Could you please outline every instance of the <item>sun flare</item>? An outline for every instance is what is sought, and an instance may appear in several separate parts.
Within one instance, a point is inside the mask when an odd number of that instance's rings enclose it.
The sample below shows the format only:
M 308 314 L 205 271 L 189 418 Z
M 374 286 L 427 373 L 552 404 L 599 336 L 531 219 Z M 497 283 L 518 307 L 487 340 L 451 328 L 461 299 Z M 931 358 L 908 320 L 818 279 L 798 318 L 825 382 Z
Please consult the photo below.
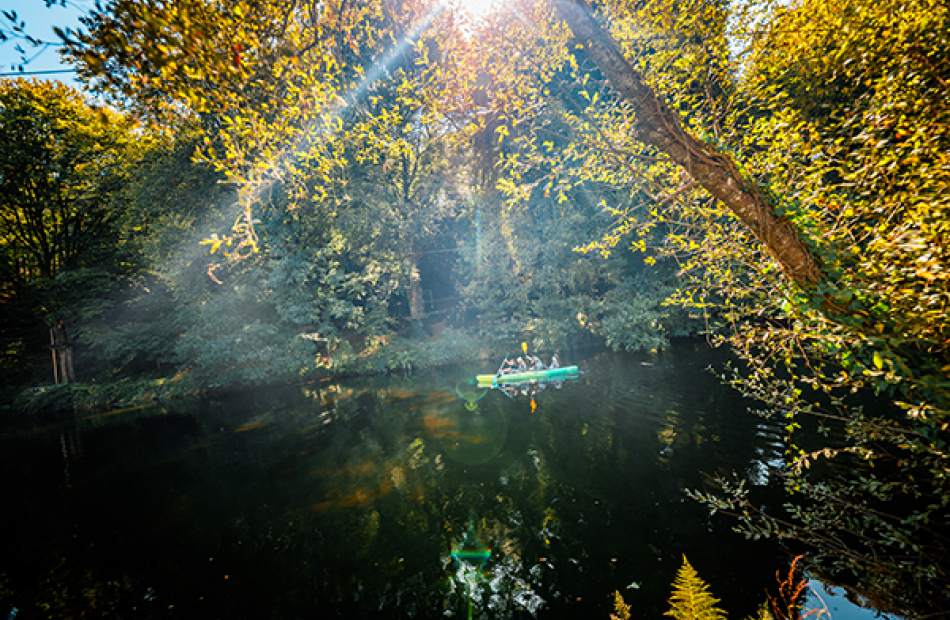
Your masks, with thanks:
M 482 18 L 500 5 L 502 0 L 457 0 L 458 5 L 461 10 L 476 18 Z

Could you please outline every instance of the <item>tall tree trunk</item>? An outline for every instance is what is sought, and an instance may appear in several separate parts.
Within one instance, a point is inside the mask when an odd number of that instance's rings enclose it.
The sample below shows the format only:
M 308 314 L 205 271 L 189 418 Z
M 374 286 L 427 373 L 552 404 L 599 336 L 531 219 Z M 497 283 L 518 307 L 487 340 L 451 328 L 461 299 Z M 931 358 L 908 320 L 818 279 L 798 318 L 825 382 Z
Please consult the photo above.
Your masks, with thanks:
M 63 365 L 65 369 L 66 383 L 75 383 L 76 379 L 73 361 L 73 347 L 71 341 L 63 351 Z
M 422 322 L 424 318 L 425 314 L 423 291 L 419 269 L 419 253 L 413 252 L 410 259 L 409 288 L 409 299 L 410 317 L 414 339 L 424 337 Z
M 73 364 L 73 348 L 66 323 L 61 320 L 49 326 L 51 343 L 51 348 L 53 355 L 53 364 L 54 382 L 66 384 L 76 382 Z
M 668 107 L 623 56 L 619 46 L 593 18 L 585 0 L 552 0 L 558 12 L 570 28 L 575 38 L 585 46 L 590 57 L 620 95 L 633 106 L 636 112 L 638 139 L 664 153 L 685 169 L 692 178 L 734 213 L 758 240 L 762 242 L 781 265 L 786 274 L 804 288 L 812 288 L 822 277 L 820 267 L 815 257 L 803 243 L 793 226 L 785 219 L 775 214 L 774 209 L 751 180 L 745 178 L 730 157 L 688 134 L 683 126 L 681 117 Z
M 53 326 L 49 326 L 50 338 L 50 347 L 52 358 L 54 382 L 54 386 L 59 384 L 59 370 L 58 372 L 59 365 L 56 347 L 56 339 Z

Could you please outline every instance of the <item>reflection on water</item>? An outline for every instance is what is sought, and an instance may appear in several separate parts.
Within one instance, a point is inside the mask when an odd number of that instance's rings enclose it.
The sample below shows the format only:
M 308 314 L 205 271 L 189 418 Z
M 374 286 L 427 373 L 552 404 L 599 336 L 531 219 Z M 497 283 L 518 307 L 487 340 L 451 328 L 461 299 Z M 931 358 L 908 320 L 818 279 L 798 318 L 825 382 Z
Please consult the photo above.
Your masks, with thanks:
M 490 556 L 491 552 L 478 537 L 475 531 L 474 522 L 470 522 L 469 527 L 462 541 L 453 548 L 451 555 L 456 567 L 456 572 L 452 579 L 453 589 L 461 592 L 465 605 L 466 615 L 470 620 L 473 616 L 473 607 L 479 594 L 478 589 L 479 583 L 487 581 L 480 579 L 482 569 Z
M 464 400 L 466 409 L 470 411 L 476 411 L 478 407 L 478 401 L 485 397 L 488 392 L 488 388 L 480 386 L 475 378 L 467 378 L 459 380 L 456 384 L 456 393 L 460 398 Z
M 468 530 L 460 543 L 453 548 L 451 555 L 456 571 L 447 581 L 446 600 L 449 604 L 446 609 L 447 616 L 452 613 L 452 602 L 458 602 L 459 613 L 470 619 L 475 617 L 500 618 L 512 617 L 515 610 L 534 615 L 544 607 L 545 601 L 532 588 L 531 584 L 518 575 L 516 562 L 508 561 L 503 558 L 486 570 L 485 565 L 491 555 L 491 551 L 476 534 L 474 521 L 470 521 Z
M 458 462 L 472 465 L 489 461 L 501 451 L 507 437 L 507 422 L 504 410 L 498 407 L 488 406 L 473 410 L 468 407 L 460 407 L 456 401 L 425 407 L 422 413 L 424 425 L 430 437 L 438 440 L 443 454 Z
M 734 617 L 752 615 L 788 558 L 768 543 L 751 543 L 731 533 L 731 526 L 685 499 L 681 489 L 702 487 L 706 474 L 736 472 L 756 483 L 762 504 L 784 500 L 767 471 L 781 453 L 776 430 L 744 412 L 747 405 L 704 371 L 715 353 L 691 344 L 654 356 L 602 353 L 575 360 L 586 373 L 575 380 L 516 398 L 470 384 L 484 368 L 458 368 L 409 377 L 384 377 L 291 389 L 247 391 L 212 400 L 41 423 L 21 420 L 6 426 L 0 439 L 7 511 L 15 521 L 0 558 L 0 613 L 31 617 L 46 606 L 60 615 L 95 604 L 116 617 L 326 618 L 331 617 L 431 618 L 455 615 L 490 618 L 609 618 L 614 590 L 620 590 L 642 617 L 661 617 L 684 552 Z

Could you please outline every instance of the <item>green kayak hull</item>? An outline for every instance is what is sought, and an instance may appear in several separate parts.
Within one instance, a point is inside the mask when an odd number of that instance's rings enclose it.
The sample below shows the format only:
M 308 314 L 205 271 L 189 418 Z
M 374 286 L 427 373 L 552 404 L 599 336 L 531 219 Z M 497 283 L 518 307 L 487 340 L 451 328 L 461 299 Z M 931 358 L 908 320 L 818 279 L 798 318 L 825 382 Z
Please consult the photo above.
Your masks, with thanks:
M 509 384 L 514 384 L 532 381 L 541 381 L 565 376 L 575 374 L 579 371 L 577 365 L 552 369 L 548 369 L 536 371 L 529 371 L 498 376 L 496 375 L 477 375 L 477 381 L 479 385 L 487 386 Z

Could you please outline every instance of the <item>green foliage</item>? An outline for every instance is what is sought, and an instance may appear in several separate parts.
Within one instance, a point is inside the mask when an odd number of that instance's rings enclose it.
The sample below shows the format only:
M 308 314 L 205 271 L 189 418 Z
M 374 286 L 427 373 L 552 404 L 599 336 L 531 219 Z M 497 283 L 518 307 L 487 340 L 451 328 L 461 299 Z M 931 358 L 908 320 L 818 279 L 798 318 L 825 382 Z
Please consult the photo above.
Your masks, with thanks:
M 17 394 L 13 402 L 13 407 L 16 411 L 28 414 L 35 414 L 52 412 L 71 411 L 75 405 L 75 396 L 77 389 L 74 385 L 59 385 L 25 391 Z
M 726 620 L 727 614 L 716 605 L 720 602 L 709 591 L 709 586 L 692 567 L 684 555 L 684 561 L 678 572 L 673 584 L 673 590 L 669 602 L 671 607 L 664 615 L 671 616 L 679 620 Z M 790 610 L 799 608 L 795 606 L 802 595 L 805 587 L 805 581 L 795 578 L 795 564 L 793 562 L 789 577 L 790 581 L 779 585 L 795 588 L 795 595 L 789 600 L 783 600 L 784 608 L 779 608 L 789 612 L 785 617 L 790 618 L 799 617 Z M 626 603 L 619 591 L 614 593 L 614 607 L 616 614 L 610 614 L 611 620 L 631 620 L 631 606 Z M 760 606 L 756 615 L 746 620 L 775 620 L 769 608 L 769 603 L 763 602 Z
M 478 313 L 480 331 L 488 341 L 510 342 L 520 338 L 529 338 L 535 348 L 556 349 L 569 342 L 600 341 L 615 349 L 629 350 L 663 348 L 671 336 L 697 332 L 699 326 L 688 319 L 685 312 L 661 306 L 675 279 L 670 262 L 651 266 L 626 253 L 603 258 L 577 253 L 574 249 L 580 238 L 594 238 L 608 221 L 602 209 L 594 208 L 580 191 L 576 201 L 559 202 L 540 193 L 526 202 L 507 206 L 479 201 L 467 209 L 468 228 L 461 241 L 461 300 L 465 307 Z
M 441 366 L 465 362 L 480 358 L 485 352 L 485 345 L 479 338 L 463 332 L 447 328 L 440 337 L 424 340 L 385 336 L 365 339 L 359 352 L 342 348 L 334 357 L 332 366 L 335 371 L 346 373 L 379 373 L 402 372 L 432 366 Z
M 53 280 L 60 274 L 81 267 L 116 267 L 123 255 L 117 226 L 128 205 L 121 190 L 130 172 L 130 159 L 137 154 L 132 122 L 116 113 L 89 105 L 77 92 L 65 86 L 46 82 L 3 79 L 0 83 L 0 215 L 0 266 L 7 296 L 17 294 L 32 283 Z
M 207 379 L 180 373 L 170 378 L 122 378 L 115 380 L 99 382 L 94 380 L 71 384 L 28 389 L 18 393 L 13 401 L 12 409 L 21 414 L 34 415 L 55 412 L 98 410 L 113 407 L 148 406 L 162 399 L 196 395 L 208 389 Z
M 149 135 L 136 129 L 131 118 L 87 103 L 77 91 L 57 83 L 6 79 L 0 81 L 0 297 L 11 318 L 0 327 L 8 376 L 16 382 L 35 380 L 26 372 L 33 365 L 32 355 L 50 342 L 44 326 L 62 321 L 70 327 L 103 309 L 104 298 L 116 290 L 121 280 L 136 270 L 134 242 L 125 227 L 130 200 L 126 190 L 136 162 L 150 142 Z
M 259 299 L 260 291 L 252 286 L 235 286 L 231 294 L 214 296 L 205 303 L 191 310 L 187 328 L 180 336 L 175 347 L 175 356 L 197 372 L 214 377 L 215 383 L 230 384 L 258 384 L 278 381 L 305 375 L 314 368 L 317 353 L 315 343 L 302 337 L 287 326 L 271 319 L 269 305 Z
M 731 5 L 663 1 L 598 5 L 613 39 L 605 41 L 654 89 L 640 100 L 626 100 L 601 77 L 606 67 L 593 65 L 594 47 L 579 49 L 545 3 L 520 2 L 518 19 L 502 14 L 486 28 L 487 49 L 500 51 L 482 64 L 496 90 L 487 101 L 506 175 L 498 183 L 513 204 L 530 205 L 538 192 L 569 204 L 580 189 L 609 197 L 605 205 L 614 219 L 603 239 L 586 247 L 608 256 L 625 239 L 636 249 L 678 261 L 683 278 L 669 301 L 702 312 L 749 366 L 729 378 L 742 392 L 765 402 L 764 414 L 786 420 L 791 434 L 800 415 L 817 415 L 831 435 L 826 443 L 801 447 L 789 436 L 787 488 L 808 498 L 791 508 L 794 523 L 758 519 L 750 528 L 761 535 L 780 535 L 812 544 L 811 566 L 843 581 L 846 577 L 882 609 L 922 615 L 946 606 L 947 578 L 947 466 L 950 352 L 946 306 L 948 211 L 948 10 L 930 0 L 917 2 L 814 2 L 787 6 L 753 2 Z M 762 213 L 786 226 L 758 228 L 726 199 L 707 195 L 699 164 L 709 164 L 768 203 Z M 786 247 L 771 237 L 780 228 L 821 270 L 812 278 L 790 277 Z M 660 140 L 653 93 L 677 113 L 662 119 L 690 131 L 705 150 L 684 133 Z M 879 406 L 860 408 L 851 396 L 871 389 L 882 398 Z M 817 476 L 809 466 L 832 457 L 839 464 L 833 477 Z M 504 40 L 524 40 L 513 63 Z M 731 61 L 727 38 L 737 42 Z
M 422 357 L 445 362 L 476 353 L 476 344 L 453 331 L 438 345 L 392 338 L 392 332 L 420 318 L 419 252 L 434 238 L 457 240 L 462 310 L 480 317 L 480 343 L 526 338 L 539 349 L 596 336 L 615 349 L 657 348 L 670 336 L 698 331 L 682 308 L 701 312 L 747 364 L 725 379 L 764 404 L 760 413 L 788 422 L 787 488 L 808 502 L 789 505 L 787 521 L 755 513 L 741 487 L 725 486 L 727 498 L 703 497 L 712 507 L 737 511 L 749 536 L 777 536 L 812 544 L 811 566 L 833 576 L 848 576 L 883 609 L 925 615 L 946 604 L 948 585 L 950 338 L 948 315 L 950 204 L 949 10 L 936 0 L 760 2 L 648 1 L 597 5 L 616 48 L 705 149 L 702 154 L 766 204 L 821 265 L 820 279 L 806 284 L 787 276 L 785 257 L 730 206 L 706 193 L 691 161 L 674 166 L 676 146 L 645 140 L 650 118 L 643 101 L 624 101 L 546 3 L 524 0 L 487 18 L 475 37 L 464 32 L 448 12 L 432 12 L 426 2 L 331 2 L 306 7 L 283 3 L 114 0 L 88 16 L 83 33 L 68 33 L 70 55 L 92 88 L 178 135 L 159 140 L 135 130 L 127 117 L 88 105 L 65 87 L 5 80 L 0 87 L 0 295 L 15 308 L 2 336 L 5 363 L 11 368 L 34 345 L 21 331 L 32 319 L 99 318 L 84 333 L 118 375 L 143 364 L 188 369 L 204 383 L 276 381 L 333 370 L 382 372 L 409 369 Z M 822 445 L 799 446 L 794 434 L 803 415 L 818 416 L 831 437 Z M 100 302 L 122 282 L 134 284 L 127 303 L 104 312 Z M 871 390 L 888 406 L 860 407 L 852 396 Z M 836 476 L 816 476 L 811 465 L 834 460 Z M 467 167 L 475 168 L 482 187 L 466 187 Z M 646 259 L 615 251 L 622 240 Z
M 228 211 L 228 197 L 215 194 L 215 175 L 208 175 L 203 164 L 180 160 L 189 142 L 167 145 L 167 154 L 156 159 L 155 173 L 141 178 L 136 186 L 137 208 L 149 230 L 144 246 L 152 274 L 138 285 L 129 301 L 87 328 L 86 333 L 95 346 L 98 356 L 120 374 L 186 369 L 209 385 L 259 384 L 318 376 L 326 372 L 377 372 L 407 368 L 430 355 L 435 360 L 445 357 L 437 348 L 415 347 L 382 351 L 377 344 L 391 333 L 395 324 L 390 312 L 391 300 L 399 298 L 406 271 L 402 257 L 391 248 L 386 224 L 369 198 L 338 204 L 332 201 L 313 201 L 304 209 L 287 210 L 283 184 L 276 186 L 270 203 L 260 211 L 259 227 L 270 253 L 238 263 L 228 270 L 222 284 L 215 284 L 206 276 L 206 258 L 196 241 Z M 365 338 L 364 351 L 357 357 L 343 338 Z M 161 192 L 168 175 L 181 180 L 169 191 Z M 170 203 L 190 205 L 187 210 L 173 211 Z
M 278 4 L 257 6 L 252 16 L 240 2 L 215 7 L 194 1 L 159 7 L 147 2 L 121 0 L 97 9 L 84 22 L 85 32 L 71 34 L 70 53 L 94 88 L 154 119 L 163 119 L 185 130 L 184 137 L 164 149 L 135 188 L 136 208 L 142 219 L 142 249 L 153 260 L 155 280 L 141 283 L 127 312 L 92 329 L 102 357 L 118 369 L 171 364 L 205 372 L 227 368 L 230 380 L 265 380 L 341 365 L 343 340 L 360 336 L 370 352 L 408 317 L 416 322 L 423 315 L 418 256 L 431 238 L 451 239 L 466 200 L 467 135 L 457 135 L 458 119 L 472 118 L 469 111 L 452 112 L 444 104 L 445 84 L 460 77 L 453 45 L 464 44 L 453 18 L 421 4 L 369 4 L 354 13 L 334 4 L 309 17 Z M 576 236 L 563 226 L 567 218 L 597 236 L 588 216 L 601 208 L 589 204 L 578 214 L 558 203 L 541 201 L 530 209 L 544 215 L 541 230 L 517 240 L 518 222 L 533 217 L 496 204 L 489 234 L 498 245 L 498 261 L 514 260 L 516 270 L 474 268 L 461 275 L 465 308 L 499 317 L 483 323 L 484 333 L 497 339 L 530 331 L 535 346 L 556 347 L 581 336 L 608 339 L 614 348 L 655 348 L 665 344 L 672 312 L 660 307 L 661 287 L 640 286 L 622 275 L 628 260 L 619 256 L 612 266 L 573 254 Z M 203 235 L 212 256 L 209 274 L 224 285 L 216 289 L 198 281 L 200 257 L 181 250 L 175 240 Z M 365 371 L 408 367 L 420 355 L 452 360 L 435 349 L 391 352 L 385 360 L 361 362 Z M 212 175 L 177 155 L 197 143 L 197 159 L 207 162 L 235 191 L 227 198 L 218 191 L 196 200 Z M 361 84 L 370 61 L 386 64 L 385 72 Z M 186 209 L 172 209 L 161 179 L 172 176 L 174 201 Z M 230 53 L 217 57 L 208 52 L 225 35 Z M 235 221 L 231 234 L 209 234 L 217 220 L 226 226 Z M 462 251 L 469 261 L 477 259 L 469 236 Z M 348 91 L 358 94 L 340 108 L 338 95 Z M 402 40 L 412 32 L 413 46 Z
M 787 487 L 803 500 L 787 506 L 791 519 L 778 520 L 751 510 L 741 489 L 726 484 L 730 506 L 743 514 L 743 529 L 750 535 L 778 536 L 811 544 L 810 565 L 837 580 L 852 584 L 878 608 L 906 615 L 924 614 L 947 605 L 948 577 L 946 536 L 948 480 L 946 465 L 950 408 L 950 345 L 946 305 L 948 193 L 947 151 L 950 146 L 950 110 L 946 103 L 948 10 L 937 3 L 810 3 L 766 13 L 768 28 L 749 39 L 744 94 L 751 113 L 730 138 L 745 162 L 774 193 L 776 207 L 808 234 L 815 253 L 823 260 L 826 279 L 815 291 L 797 291 L 780 282 L 761 257 L 747 256 L 748 281 L 769 282 L 764 286 L 739 285 L 735 278 L 727 288 L 701 278 L 700 288 L 720 291 L 731 300 L 722 313 L 736 327 L 731 341 L 750 367 L 727 377 L 738 389 L 767 403 L 764 414 L 785 419 L 790 433 Z M 799 446 L 794 436 L 798 416 L 817 416 L 830 435 L 828 443 Z M 872 391 L 881 396 L 881 403 L 860 405 L 855 395 Z M 830 477 L 814 472 L 816 463 L 851 472 Z M 707 252 L 703 262 L 723 264 L 721 257 Z
M 608 292 L 601 301 L 592 304 L 591 315 L 594 320 L 592 332 L 603 336 L 607 345 L 615 350 L 629 351 L 659 349 L 667 345 L 669 336 L 682 336 L 687 334 L 677 330 L 675 321 L 682 313 L 662 306 L 661 302 L 672 292 L 673 288 L 660 285 L 660 276 L 654 269 L 651 277 L 643 275 L 633 282 L 628 280 Z M 697 329 L 696 325 L 685 327 Z
M 138 112 L 139 116 L 169 122 L 199 114 L 210 124 L 229 125 L 240 131 L 242 125 L 267 118 L 280 122 L 275 113 L 291 90 L 306 85 L 298 80 L 328 78 L 316 100 L 333 93 L 353 52 L 373 34 L 373 22 L 380 8 L 375 3 L 349 11 L 344 3 L 294 10 L 281 3 L 259 3 L 252 6 L 241 0 L 215 4 L 199 0 L 159 3 L 137 0 L 114 0 L 99 6 L 82 18 L 80 30 L 60 33 L 67 45 L 67 55 L 75 61 L 81 78 L 90 82 L 94 91 Z M 261 106 L 260 115 L 241 106 L 252 101 Z M 286 112 L 298 116 L 301 110 L 295 105 Z
M 798 310 L 809 323 L 821 323 L 816 355 L 824 357 L 847 348 L 852 356 L 835 360 L 852 382 L 892 395 L 918 425 L 941 427 L 950 394 L 943 381 L 950 359 L 946 314 L 940 308 L 948 274 L 944 239 L 947 234 L 947 150 L 950 145 L 950 119 L 942 74 L 946 64 L 948 10 L 936 3 L 920 2 L 905 6 L 876 3 L 843 6 L 831 5 L 777 13 L 771 34 L 753 47 L 754 71 L 749 80 L 753 93 L 773 114 L 753 125 L 746 140 L 758 147 L 766 134 L 781 133 L 786 158 L 760 153 L 753 161 L 776 178 L 788 173 L 798 181 L 782 188 L 787 203 L 797 205 L 791 213 L 814 229 L 816 250 L 820 252 L 830 275 L 820 306 L 811 300 Z M 776 52 L 799 57 L 798 65 L 778 78 Z M 843 33 L 830 39 L 818 34 L 832 28 Z M 823 382 L 830 382 L 832 372 L 822 371 Z
M 419 320 L 422 297 L 417 257 L 429 238 L 444 233 L 444 225 L 455 213 L 454 189 L 462 167 L 445 138 L 452 128 L 426 102 L 425 76 L 417 59 L 428 52 L 424 44 L 407 45 L 410 30 L 423 34 L 414 18 L 427 25 L 440 15 L 422 3 L 365 3 L 356 9 L 342 2 L 302 10 L 279 2 L 250 8 L 238 1 L 215 7 L 200 1 L 163 5 L 121 0 L 97 9 L 84 22 L 85 32 L 71 33 L 70 52 L 95 89 L 139 110 L 144 116 L 198 130 L 196 159 L 207 162 L 233 190 L 231 207 L 218 203 L 200 230 L 213 261 L 204 272 L 220 283 L 225 275 L 255 289 L 253 302 L 262 317 L 254 337 L 264 338 L 264 324 L 275 329 L 260 343 L 273 352 L 278 340 L 298 338 L 279 355 L 287 364 L 271 359 L 265 366 L 278 375 L 292 371 L 301 333 L 315 339 L 325 360 L 334 358 L 343 336 L 378 338 L 396 328 L 407 305 L 412 319 Z M 197 363 L 206 369 L 225 363 L 225 354 L 245 355 L 233 347 L 249 337 L 198 318 L 203 325 L 185 339 L 205 345 L 177 346 L 172 356 L 177 364 Z M 252 303 L 229 288 L 212 293 L 178 269 L 160 267 L 167 291 L 194 317 L 205 317 L 205 302 L 219 309 Z M 174 226 L 175 216 L 162 215 L 153 235 L 194 232 Z M 314 362 L 310 355 L 295 371 L 304 373 Z M 208 296 L 185 299 L 189 288 Z M 215 341 L 218 353 L 200 351 Z M 263 246 L 270 254 L 264 259 L 257 254 Z M 246 362 L 264 368 L 265 359 Z M 234 297 L 229 307 L 219 296 Z M 210 232 L 231 226 L 229 233 Z M 214 227 L 210 221 L 228 217 Z M 184 227 L 195 223 L 178 218 Z

